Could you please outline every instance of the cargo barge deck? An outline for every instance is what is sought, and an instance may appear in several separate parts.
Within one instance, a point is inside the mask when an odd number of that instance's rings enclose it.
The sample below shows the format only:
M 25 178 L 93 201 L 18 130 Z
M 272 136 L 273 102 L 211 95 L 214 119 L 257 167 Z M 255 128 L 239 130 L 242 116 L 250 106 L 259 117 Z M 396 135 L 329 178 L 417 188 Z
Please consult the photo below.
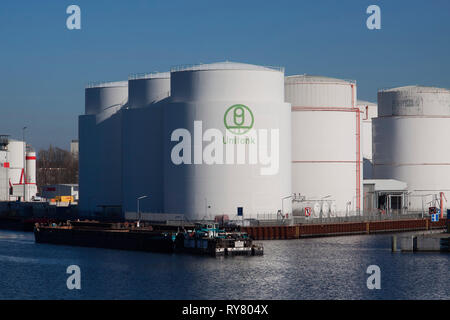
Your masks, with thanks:
M 254 244 L 251 238 L 245 233 L 241 232 L 220 230 L 214 226 L 197 226 L 180 230 L 173 230 L 167 226 L 141 226 L 135 223 L 103 223 L 95 221 L 69 221 L 63 225 L 51 224 L 36 224 L 34 230 L 35 242 L 39 243 L 117 249 L 167 253 L 185 253 L 215 256 L 234 256 L 238 255 L 249 256 L 263 255 L 263 246 L 259 244 Z

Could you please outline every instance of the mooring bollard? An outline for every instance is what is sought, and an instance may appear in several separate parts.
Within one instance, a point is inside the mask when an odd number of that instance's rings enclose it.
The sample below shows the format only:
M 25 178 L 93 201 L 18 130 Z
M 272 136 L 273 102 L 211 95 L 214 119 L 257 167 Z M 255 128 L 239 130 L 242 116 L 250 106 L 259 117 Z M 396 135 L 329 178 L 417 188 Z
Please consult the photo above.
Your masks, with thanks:
M 393 235 L 395 236 L 392 236 L 392 252 L 397 252 L 397 236 Z

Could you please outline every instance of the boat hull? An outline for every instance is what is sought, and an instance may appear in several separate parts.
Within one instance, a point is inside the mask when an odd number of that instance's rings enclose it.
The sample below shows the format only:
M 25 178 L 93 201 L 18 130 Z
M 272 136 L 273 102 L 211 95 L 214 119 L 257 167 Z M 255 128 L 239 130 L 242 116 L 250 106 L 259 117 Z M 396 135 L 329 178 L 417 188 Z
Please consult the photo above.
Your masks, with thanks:
M 165 236 L 157 232 L 137 232 L 126 230 L 88 230 L 70 229 L 46 227 L 39 227 L 34 230 L 36 243 L 47 243 L 51 244 L 101 248 L 129 250 L 171 253 L 174 249 L 174 244 L 172 240 L 169 236 Z

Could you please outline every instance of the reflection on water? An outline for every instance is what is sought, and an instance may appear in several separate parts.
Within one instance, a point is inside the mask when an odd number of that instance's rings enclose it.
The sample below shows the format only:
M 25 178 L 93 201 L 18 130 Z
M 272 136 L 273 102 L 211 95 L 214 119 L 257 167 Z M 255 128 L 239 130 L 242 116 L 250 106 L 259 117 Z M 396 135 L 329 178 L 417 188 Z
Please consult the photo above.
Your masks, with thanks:
M 338 237 L 281 241 L 264 241 L 265 255 L 261 257 L 212 258 L 184 255 L 150 253 L 36 244 L 32 233 L 0 231 L 0 299 L 450 299 L 450 281 L 448 275 L 450 255 L 441 253 L 390 253 L 390 235 Z M 66 267 L 74 263 L 81 268 L 82 289 L 70 291 L 66 287 Z M 372 263 L 381 267 L 381 290 L 368 290 L 366 284 L 367 277 L 366 270 Z

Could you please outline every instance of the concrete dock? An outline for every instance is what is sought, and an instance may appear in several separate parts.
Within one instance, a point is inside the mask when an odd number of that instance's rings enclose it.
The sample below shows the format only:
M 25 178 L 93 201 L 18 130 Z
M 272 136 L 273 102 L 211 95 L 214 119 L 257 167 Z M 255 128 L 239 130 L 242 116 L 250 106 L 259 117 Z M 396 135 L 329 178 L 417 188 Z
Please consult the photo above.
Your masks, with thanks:
M 432 233 L 430 234 L 422 234 L 403 236 L 396 236 L 398 235 L 392 237 L 392 251 L 394 252 L 398 251 L 405 252 L 450 252 L 449 248 L 450 240 L 450 233 Z
M 356 222 L 351 222 L 318 224 L 302 224 L 290 226 L 266 226 L 242 227 L 241 231 L 248 233 L 254 240 L 272 240 L 295 239 L 310 237 L 339 236 L 348 235 L 384 233 L 392 232 L 390 233 L 433 230 L 440 230 L 445 228 L 447 219 L 442 219 L 438 222 L 431 222 L 430 219 L 425 218 L 423 219 L 409 219 L 378 221 Z

